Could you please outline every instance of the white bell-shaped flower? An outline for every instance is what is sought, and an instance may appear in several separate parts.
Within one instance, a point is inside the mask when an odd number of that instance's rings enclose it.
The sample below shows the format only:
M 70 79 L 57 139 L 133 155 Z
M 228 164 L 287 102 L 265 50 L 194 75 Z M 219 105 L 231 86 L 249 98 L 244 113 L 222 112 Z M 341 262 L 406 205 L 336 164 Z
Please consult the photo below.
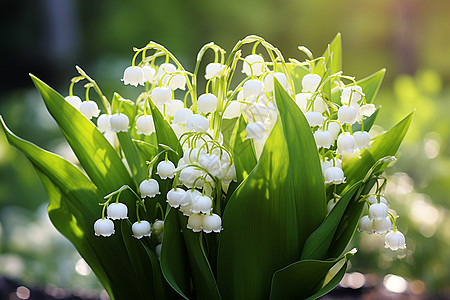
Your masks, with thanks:
M 204 195 L 197 197 L 195 202 L 191 204 L 191 210 L 194 214 L 197 213 L 205 213 L 203 214 L 210 213 L 210 212 L 212 208 L 212 200 L 209 196 L 205 195 Z
M 144 74 L 143 69 L 137 66 L 131 66 L 125 69 L 122 81 L 123 81 L 125 85 L 129 85 L 128 84 L 132 85 L 136 87 L 138 85 L 144 85 Z
M 336 140 L 341 129 L 340 125 L 336 122 L 330 122 L 329 121 L 327 130 L 332 134 L 334 140 Z
M 304 113 L 305 113 L 307 108 L 308 100 L 310 100 L 312 96 L 312 93 L 308 92 L 303 92 L 305 93 L 299 93 L 295 95 L 295 99 L 296 103 L 302 111 Z
M 378 201 L 377 197 L 371 196 L 370 196 L 366 199 L 370 202 L 369 203 L 373 204 L 378 203 Z M 380 203 L 385 203 L 383 204 L 387 205 L 387 199 L 385 197 L 381 196 L 379 196 L 380 200 Z
M 165 111 L 166 115 L 170 117 L 174 117 L 174 116 L 179 109 L 184 108 L 184 104 L 183 101 L 175 99 L 173 100 L 171 100 L 170 103 L 166 105 Z
M 214 77 L 218 76 L 222 73 L 226 66 L 219 63 L 210 63 L 206 66 L 205 73 L 205 79 L 208 80 Z
M 74 95 L 75 96 L 69 96 L 65 97 L 65 100 L 74 107 L 78 110 L 80 110 L 80 106 L 82 102 L 82 101 L 79 97 Z
M 113 148 L 117 148 L 119 146 L 119 142 L 116 133 L 112 131 L 108 131 L 104 133 L 104 136 L 109 143 L 110 143 Z
M 177 89 L 185 90 L 186 86 L 186 77 L 182 74 L 175 74 L 177 75 L 172 75 L 174 76 L 170 78 L 169 85 L 170 88 L 175 91 Z
M 196 202 L 198 198 L 202 196 L 202 193 L 195 189 L 191 189 L 187 191 L 186 190 L 185 197 L 180 205 L 183 206 L 189 206 L 189 210 L 190 210 L 192 205 Z
M 314 137 L 317 145 L 319 147 L 327 148 L 328 149 L 333 144 L 334 140 L 332 135 L 329 131 L 325 130 L 326 131 L 320 130 L 318 130 L 314 133 Z
M 365 104 L 367 105 L 362 105 L 360 108 L 360 114 L 365 116 L 370 117 L 376 110 L 376 108 L 374 104 Z
M 178 109 L 174 115 L 174 119 L 173 122 L 175 123 L 186 124 L 190 118 L 193 114 L 193 113 L 190 109 L 186 108 L 183 107 L 183 108 Z
M 263 90 L 263 82 L 259 80 L 255 79 L 251 80 L 249 80 L 244 83 L 243 88 L 243 94 L 244 98 L 246 98 L 252 96 L 256 96 L 260 95 Z
M 202 182 L 202 180 L 197 180 L 197 178 L 203 175 L 202 171 L 201 171 L 194 167 L 187 167 L 183 169 L 182 169 L 180 173 L 179 179 L 186 187 L 191 188 L 193 187 L 195 181 L 196 185 L 200 185 Z
M 266 134 L 266 130 L 264 124 L 261 122 L 251 122 L 253 123 L 248 123 L 246 127 L 247 136 L 246 139 L 250 139 L 261 140 L 265 138 Z
M 359 232 L 363 232 L 364 231 L 369 234 L 373 234 L 375 232 L 373 229 L 373 223 L 367 214 L 360 219 L 358 229 Z
M 172 91 L 169 87 L 163 86 L 159 87 L 155 87 L 151 92 L 151 96 L 152 100 L 157 106 L 161 106 L 161 105 L 170 103 L 170 102 L 172 98 Z
M 112 131 L 117 132 L 127 132 L 129 124 L 129 121 L 128 116 L 122 113 L 117 113 L 110 116 L 110 126 Z
M 176 66 L 171 63 L 164 63 L 159 66 L 159 67 L 156 74 L 156 81 L 159 82 L 161 81 L 163 85 L 167 85 L 167 81 L 168 82 L 171 75 L 171 74 L 175 73 L 177 69 Z
M 347 133 L 341 133 L 338 138 L 337 140 L 337 144 L 338 150 L 337 148 L 338 153 L 342 154 L 344 152 L 348 152 L 353 153 L 354 149 L 355 151 L 356 145 L 355 140 L 351 134 L 346 132 Z
M 103 133 L 104 132 L 106 132 L 111 131 L 110 120 L 110 115 L 104 114 L 102 114 L 98 117 L 97 122 L 97 126 L 99 131 Z
M 386 204 L 382 203 L 375 203 L 369 206 L 369 215 L 370 219 L 375 220 L 373 219 L 380 220 L 384 219 L 388 217 L 388 208 Z
M 175 134 L 176 134 L 177 138 L 180 138 L 184 133 L 188 132 L 188 131 L 183 124 L 178 123 L 174 123 L 170 125 Z M 183 142 L 186 138 L 185 136 L 180 142 Z
M 180 188 L 172 188 L 167 194 L 167 204 L 168 202 L 170 206 L 175 208 L 179 207 L 185 198 L 186 194 L 186 191 Z
M 159 187 L 159 183 L 154 179 L 148 179 L 150 180 L 146 180 L 142 181 L 139 187 L 139 188 L 141 195 L 142 198 L 149 197 L 151 198 L 157 196 L 155 195 L 160 194 Z
M 146 65 L 142 67 L 142 69 L 144 76 L 144 82 L 146 82 L 153 83 L 155 79 L 156 74 L 156 70 L 152 67 L 148 65 Z
M 186 164 L 192 164 L 198 162 L 201 158 L 202 156 L 206 154 L 206 153 L 202 148 L 200 151 L 200 148 L 189 148 L 183 153 L 183 157 L 184 159 Z
M 161 161 L 157 166 L 157 170 L 156 174 L 158 174 L 159 175 L 161 179 L 173 178 L 174 176 L 175 169 L 175 165 L 169 160 L 165 161 Z
M 151 229 L 151 225 L 148 221 L 144 220 L 140 220 L 142 221 L 138 221 L 132 224 L 132 227 L 133 237 L 140 239 L 143 237 L 150 237 L 152 232 Z
M 198 162 L 200 166 L 204 168 L 210 173 L 211 173 L 219 169 L 220 167 L 220 158 L 217 156 L 213 154 L 205 154 L 200 157 Z
M 204 220 L 205 215 L 201 214 L 191 214 L 188 219 L 187 228 L 190 229 L 195 232 L 199 232 L 202 231 L 203 227 L 202 228 L 203 222 L 203 218 Z
M 368 132 L 364 131 L 358 131 L 353 133 L 354 141 L 355 139 L 355 144 L 358 149 L 369 148 L 370 148 L 370 135 Z
M 325 160 L 323 161 L 321 161 L 322 172 L 325 172 L 326 169 L 334 166 L 335 167 L 342 168 L 342 163 L 340 159 L 333 159 L 325 158 Z
M 150 115 L 143 116 L 145 115 L 141 116 L 136 120 L 136 124 L 135 129 L 136 127 L 136 133 L 139 134 L 149 135 L 155 132 L 154 122 L 153 121 L 153 117 Z
M 269 116 L 269 109 L 265 104 L 259 103 L 254 103 L 245 111 L 248 118 L 249 119 L 254 119 L 255 122 L 264 122 Z
M 322 114 L 318 112 L 309 111 L 305 113 L 305 117 L 311 127 L 320 126 L 321 126 L 323 122 L 323 118 Z
M 243 63 L 243 68 L 242 72 L 246 74 L 247 76 L 251 76 L 253 73 L 253 76 L 261 76 L 265 69 L 264 60 L 262 56 L 254 54 L 245 57 Z
M 303 92 L 311 92 L 311 93 L 315 92 L 320 83 L 321 79 L 321 77 L 317 74 L 307 74 L 302 78 L 302 82 Z
M 225 119 L 229 119 L 236 118 L 240 116 L 242 107 L 242 103 L 241 103 L 237 101 L 231 101 L 229 105 L 226 108 L 223 114 L 223 118 Z
M 193 130 L 196 132 L 206 132 L 209 128 L 209 122 L 207 118 L 201 115 L 197 114 L 193 114 L 187 121 L 185 126 L 187 130 Z
M 378 234 L 382 234 L 392 229 L 392 223 L 389 217 L 379 220 L 377 219 L 375 219 L 372 221 L 372 225 L 373 231 L 377 233 Z
M 341 96 L 341 101 L 342 105 L 349 105 L 349 101 L 352 106 L 358 106 L 358 101 L 360 101 L 362 97 L 363 93 L 362 92 L 362 88 L 359 86 L 351 86 L 343 88 Z
M 236 174 L 236 170 L 234 164 L 230 164 L 232 165 L 229 167 L 227 172 L 223 178 L 222 177 L 223 182 L 227 182 L 236 181 L 237 179 Z
M 349 125 L 355 124 L 358 111 L 355 107 L 349 106 L 341 106 L 338 111 L 338 121 L 342 124 L 351 124 Z
M 324 101 L 322 97 L 318 96 L 314 99 L 314 105 L 313 109 L 318 112 L 323 113 L 328 111 L 328 106 L 325 101 Z
M 264 78 L 264 91 L 268 92 L 272 92 L 274 89 L 274 78 L 276 78 L 284 89 L 288 91 L 289 86 L 287 78 L 285 74 L 280 72 L 275 72 L 277 73 L 271 73 L 267 74 Z
M 346 178 L 342 169 L 338 167 L 329 167 L 324 171 L 325 183 L 328 184 L 338 184 L 345 183 Z
M 94 101 L 85 101 L 81 103 L 79 108 L 80 112 L 84 115 L 89 119 L 92 119 L 92 117 L 98 117 L 100 111 L 96 102 Z
M 219 233 L 222 229 L 222 221 L 220 216 L 216 214 L 208 214 L 206 215 L 205 215 L 202 221 L 203 232 L 208 233 L 214 232 Z
M 197 104 L 197 109 L 198 113 L 207 113 L 215 111 L 217 107 L 218 98 L 214 94 L 210 93 L 206 94 L 203 94 L 199 96 Z
M 399 249 L 405 249 L 406 247 L 405 238 L 403 234 L 399 231 L 394 232 L 392 231 L 388 233 L 387 233 L 385 237 L 385 248 L 389 248 L 394 251 L 398 250 Z
M 107 208 L 107 212 L 108 218 L 112 219 L 113 220 L 126 219 L 128 218 L 127 213 L 128 213 L 128 209 L 126 205 L 122 203 L 110 203 Z
M 153 223 L 152 230 L 156 235 L 159 235 L 163 233 L 164 229 L 164 221 L 160 220 L 157 220 Z
M 114 226 L 114 222 L 109 219 L 98 219 L 94 224 L 94 232 L 96 236 L 101 236 L 108 237 L 115 233 Z

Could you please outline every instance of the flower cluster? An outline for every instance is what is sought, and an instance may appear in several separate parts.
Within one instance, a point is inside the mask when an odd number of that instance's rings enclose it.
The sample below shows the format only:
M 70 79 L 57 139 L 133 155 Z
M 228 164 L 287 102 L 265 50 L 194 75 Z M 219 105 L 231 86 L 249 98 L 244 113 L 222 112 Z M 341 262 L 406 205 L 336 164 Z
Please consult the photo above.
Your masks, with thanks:
M 337 186 L 346 182 L 345 165 L 363 149 L 371 147 L 371 137 L 363 122 L 375 113 L 376 109 L 366 98 L 365 91 L 353 77 L 347 76 L 340 71 L 334 74 L 314 71 L 324 57 L 316 58 L 304 47 L 298 48 L 307 54 L 309 59 L 302 63 L 292 58 L 290 65 L 303 67 L 306 72 L 295 82 L 279 50 L 263 40 L 252 37 L 251 41 L 255 42 L 252 53 L 243 57 L 237 47 L 226 62 L 224 58 L 224 50 L 211 43 L 202 48 L 197 58 L 195 73 L 187 72 L 174 56 L 162 46 L 152 42 L 142 49 L 137 49 L 130 66 L 125 69 L 122 80 L 125 85 L 143 86 L 143 91 L 135 101 L 124 99 L 116 93 L 113 106 L 101 95 L 106 112 L 101 115 L 96 103 L 89 99 L 89 89 L 93 87 L 98 92 L 98 86 L 80 69 L 81 76 L 73 78 L 66 100 L 89 119 L 97 118 L 96 125 L 116 150 L 121 151 L 117 133 L 128 132 L 134 139 L 147 143 L 155 136 L 154 109 L 157 109 L 177 137 L 183 153 L 164 145 L 158 144 L 160 152 L 150 158 L 148 177 L 139 184 L 140 195 L 127 186 L 137 197 L 137 221 L 132 225 L 133 237 L 140 238 L 150 236 L 158 220 L 153 223 L 140 219 L 140 211 L 146 212 L 145 198 L 163 197 L 170 208 L 179 210 L 187 219 L 187 227 L 195 232 L 218 233 L 222 230 L 223 202 L 226 198 L 231 183 L 237 179 L 233 156 L 228 142 L 224 141 L 223 124 L 226 120 L 235 121 L 240 118 L 244 119 L 246 140 L 250 140 L 258 159 L 278 117 L 274 88 L 276 80 L 292 98 L 303 113 L 311 129 L 321 162 L 324 184 L 335 191 Z M 372 197 L 362 196 L 369 204 L 369 215 L 361 218 L 360 231 L 383 233 L 389 231 L 386 237 L 386 246 L 394 250 L 405 247 L 403 235 L 395 228 L 395 213 L 389 213 L 384 197 L 377 195 Z M 107 211 L 94 225 L 95 235 L 109 236 L 114 233 L 114 220 L 127 218 L 127 206 L 118 200 L 123 187 L 108 196 L 103 204 Z M 205 93 L 197 95 L 197 76 L 202 56 L 208 48 L 215 52 L 215 60 L 207 64 L 204 70 L 206 82 Z M 86 101 L 82 102 L 79 97 L 73 95 L 73 84 L 86 78 Z M 230 85 L 232 76 L 239 68 L 244 77 L 233 89 Z M 328 202 L 329 213 L 341 197 L 333 192 Z M 255 52 L 259 43 L 267 50 L 270 59 L 266 60 L 262 54 Z M 161 191 L 158 183 L 169 181 L 172 189 Z M 133 107 L 135 113 L 131 114 L 123 108 L 128 105 Z M 170 161 L 168 153 L 176 154 L 178 161 Z M 117 195 L 116 203 L 110 203 L 113 195 Z M 164 58 L 164 62 L 158 65 L 158 58 Z M 137 58 L 140 54 L 142 58 L 139 64 Z

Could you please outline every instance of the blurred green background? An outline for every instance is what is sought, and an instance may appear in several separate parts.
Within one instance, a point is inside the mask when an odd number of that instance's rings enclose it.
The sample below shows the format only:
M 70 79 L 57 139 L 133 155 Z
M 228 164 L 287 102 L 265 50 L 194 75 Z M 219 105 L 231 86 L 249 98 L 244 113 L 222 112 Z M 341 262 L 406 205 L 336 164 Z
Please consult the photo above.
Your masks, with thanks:
M 450 1 L 442 0 L 315 1 L 283 0 L 278 1 L 234 0 L 223 1 L 177 0 L 159 1 L 137 0 L 100 0 L 96 1 L 52 0 L 26 1 L 2 1 L 0 30 L 2 39 L 1 55 L 2 67 L 0 86 L 0 112 L 10 127 L 19 135 L 57 153 L 68 153 L 61 135 L 46 111 L 28 76 L 30 71 L 66 96 L 71 78 L 76 75 L 74 65 L 79 65 L 98 82 L 108 97 L 116 90 L 125 96 L 133 93 L 120 82 L 123 70 L 130 64 L 133 46 L 141 47 L 151 40 L 162 44 L 176 55 L 188 70 L 193 70 L 197 51 L 206 43 L 212 41 L 229 51 L 238 40 L 250 34 L 260 35 L 280 49 L 285 57 L 306 58 L 296 48 L 300 45 L 307 46 L 317 57 L 338 32 L 342 33 L 344 74 L 362 78 L 384 67 L 388 70 L 376 103 L 383 107 L 376 123 L 386 130 L 412 110 L 417 109 L 414 123 L 400 152 L 398 163 L 389 170 L 391 180 L 387 190 L 390 203 L 400 216 L 398 226 L 407 236 L 407 251 L 399 253 L 385 250 L 383 239 L 356 233 L 355 244 L 360 251 L 352 260 L 350 274 L 366 274 L 366 284 L 374 273 L 388 290 L 408 291 L 419 296 L 425 294 L 442 295 L 450 293 L 450 212 L 450 143 L 450 119 L 447 115 L 450 111 Z M 47 197 L 41 183 L 24 156 L 8 146 L 4 135 L 0 132 L 0 275 L 18 279 L 28 284 L 46 284 L 51 287 L 99 289 L 96 279 L 68 242 L 52 228 L 46 214 Z M 392 278 L 397 279 L 397 285 L 389 283 Z

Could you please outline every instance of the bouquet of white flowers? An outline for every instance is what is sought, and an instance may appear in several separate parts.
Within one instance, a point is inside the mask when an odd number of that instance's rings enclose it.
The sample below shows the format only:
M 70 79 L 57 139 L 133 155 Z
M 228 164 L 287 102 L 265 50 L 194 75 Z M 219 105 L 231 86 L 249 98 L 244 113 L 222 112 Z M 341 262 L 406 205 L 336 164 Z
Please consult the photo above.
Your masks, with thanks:
M 135 100 L 127 99 L 116 93 L 109 99 L 105 97 L 97 83 L 78 67 L 79 76 L 72 78 L 68 96 L 64 98 L 35 76 L 31 76 L 49 111 L 58 124 L 79 161 L 78 166 L 17 137 L 1 122 L 9 142 L 29 157 L 51 198 L 48 213 L 55 227 L 71 241 L 95 273 L 112 299 L 315 299 L 332 290 L 340 281 L 345 273 L 348 261 L 355 251 L 345 252 L 355 230 L 386 235 L 386 246 L 394 250 L 405 248 L 405 238 L 396 225 L 397 214 L 389 206 L 383 192 L 387 182 L 383 172 L 396 153 L 411 123 L 412 113 L 388 131 L 376 136 L 370 131 L 378 111 L 373 103 L 384 75 L 384 69 L 359 81 L 342 73 L 341 40 L 338 34 L 321 56 L 316 58 L 306 47 L 298 47 L 309 58 L 302 62 L 292 58 L 286 61 L 279 50 L 258 36 L 249 36 L 237 43 L 225 60 L 225 50 L 211 42 L 199 51 L 194 72 L 188 72 L 166 48 L 153 42 L 135 51 L 131 66 L 124 71 L 122 82 L 140 88 L 142 92 Z M 215 60 L 207 65 L 204 74 L 207 83 L 204 94 L 198 94 L 197 80 L 203 56 L 208 49 L 215 52 Z M 73 94 L 73 85 L 85 81 L 85 101 Z M 254 44 L 250 54 L 243 57 L 241 47 L 246 44 Z M 90 100 L 90 89 L 95 89 L 99 101 Z M 243 76 L 233 76 L 242 69 Z

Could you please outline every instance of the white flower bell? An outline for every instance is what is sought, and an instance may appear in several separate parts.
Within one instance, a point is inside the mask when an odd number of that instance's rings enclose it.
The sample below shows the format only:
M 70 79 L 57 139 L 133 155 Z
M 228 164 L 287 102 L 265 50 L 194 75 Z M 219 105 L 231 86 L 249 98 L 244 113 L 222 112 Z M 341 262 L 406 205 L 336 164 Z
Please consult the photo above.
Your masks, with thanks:
M 251 139 L 260 140 L 265 138 L 266 134 L 266 132 L 264 124 L 261 122 L 251 122 L 253 123 L 248 123 L 246 127 L 247 136 L 246 139 Z
M 321 130 L 317 130 L 314 134 L 314 136 L 316 143 L 319 148 L 321 147 L 329 149 L 332 144 L 333 144 L 334 140 L 332 135 L 329 131 L 325 130 L 326 131 Z
M 177 69 L 177 67 L 171 63 L 164 63 L 159 66 L 159 67 L 156 74 L 156 81 L 159 83 L 161 81 L 163 85 L 167 85 L 167 83 L 172 73 L 175 73 Z
M 340 125 L 336 122 L 329 122 L 328 125 L 328 130 L 332 135 L 334 140 L 336 140 L 341 129 Z
M 191 188 L 195 185 L 194 184 L 195 182 L 196 186 L 200 187 L 203 182 L 203 180 L 197 180 L 202 174 L 203 176 L 203 172 L 194 167 L 190 166 L 192 167 L 187 167 L 181 170 L 179 177 L 179 179 L 186 187 Z
M 258 76 L 262 75 L 262 74 L 265 69 L 264 60 L 262 56 L 254 54 L 245 57 L 243 63 L 243 68 L 242 72 L 246 74 L 247 76 L 251 76 L 253 73 L 253 76 Z
M 308 100 L 310 100 L 312 96 L 312 93 L 308 92 L 303 92 L 305 93 L 300 93 L 296 94 L 295 99 L 296 103 L 302 111 L 304 113 L 305 113 L 307 108 Z
M 384 219 L 388 217 L 388 208 L 386 204 L 382 203 L 375 203 L 369 206 L 369 215 L 370 219 L 375 220 L 373 219 L 380 220 Z
M 110 126 L 112 131 L 117 132 L 127 132 L 129 123 L 129 119 L 128 119 L 127 115 L 126 115 L 122 113 L 117 113 L 110 116 Z
M 368 215 L 366 215 L 362 217 L 359 222 L 358 231 L 361 232 L 365 231 L 366 232 L 369 234 L 373 234 L 374 232 L 373 227 L 373 223 L 371 219 L 370 219 Z
M 140 116 L 136 121 L 136 125 L 135 127 L 137 131 L 135 132 L 138 134 L 150 135 L 151 133 L 155 132 L 154 121 L 153 123 L 153 118 L 151 115 L 147 115 L 145 116 Z
M 175 123 L 186 124 L 190 118 L 193 114 L 193 113 L 190 109 L 186 108 L 183 107 L 183 108 L 178 109 L 174 115 L 174 118 L 173 123 Z
M 325 169 L 324 173 L 325 181 L 326 184 L 338 184 L 345 183 L 346 178 L 342 169 L 338 167 L 330 167 L 326 169 Z
M 267 74 L 264 78 L 264 90 L 267 92 L 272 92 L 274 89 L 274 78 L 276 78 L 284 89 L 287 90 L 289 89 L 289 84 L 287 78 L 285 74 L 280 72 L 275 72 L 277 73 L 271 73 Z
M 102 114 L 98 117 L 97 122 L 97 126 L 99 131 L 103 133 L 104 132 L 106 132 L 111 131 L 110 120 L 110 115 L 104 114 Z
M 205 75 L 205 79 L 208 80 L 213 78 L 214 77 L 218 76 L 222 73 L 226 66 L 219 63 L 210 63 L 206 66 Z
M 156 174 L 158 174 L 159 175 L 161 179 L 174 178 L 175 166 L 170 160 L 167 161 L 161 161 L 157 166 L 157 170 Z
M 108 237 L 115 233 L 114 226 L 114 222 L 109 219 L 98 219 L 94 224 L 94 232 L 96 236 L 101 236 Z
M 142 69 L 144 76 L 144 82 L 146 82 L 153 83 L 155 79 L 156 71 L 154 68 L 148 65 L 146 65 L 142 67 Z
M 307 74 L 302 78 L 302 82 L 303 92 L 311 92 L 311 93 L 315 92 L 320 83 L 321 79 L 321 77 L 317 74 Z
M 154 179 L 148 179 L 150 180 L 146 180 L 142 181 L 139 187 L 139 188 L 141 195 L 142 198 L 149 197 L 151 198 L 157 196 L 155 195 L 160 194 L 159 187 L 159 183 Z
M 354 141 L 355 139 L 355 144 L 358 149 L 369 148 L 370 148 L 370 135 L 368 132 L 364 131 L 358 131 L 353 133 Z
M 172 91 L 169 87 L 163 86 L 161 87 L 156 87 L 152 90 L 151 95 L 151 97 L 155 105 L 159 106 L 170 103 L 172 96 Z
M 150 237 L 152 232 L 151 229 L 151 225 L 148 221 L 144 220 L 143 220 L 133 223 L 132 227 L 133 237 L 140 239 L 143 237 Z
M 392 229 L 392 223 L 389 217 L 379 220 L 375 218 L 372 222 L 372 227 L 375 233 L 376 232 L 378 234 L 382 234 Z
M 191 210 L 194 214 L 197 213 L 210 213 L 210 212 L 212 208 L 212 200 L 209 196 L 205 195 L 203 195 L 198 197 L 197 197 L 195 202 L 191 204 Z
M 377 197 L 371 196 L 370 196 L 366 199 L 370 202 L 369 203 L 373 204 L 378 203 L 378 201 Z M 380 203 L 383 203 L 387 205 L 387 201 L 385 197 L 381 196 L 379 196 L 380 198 Z
M 82 102 L 82 100 L 77 96 L 69 96 L 65 97 L 65 100 L 74 107 L 78 110 L 80 110 L 80 106 Z
M 137 87 L 137 85 L 144 85 L 144 72 L 141 67 L 135 66 L 131 66 L 125 69 L 122 81 L 123 81 L 125 85 L 129 84 L 134 86 Z
M 242 107 L 242 103 L 241 103 L 237 101 L 231 101 L 229 105 L 226 108 L 223 114 L 223 118 L 225 119 L 229 119 L 236 118 L 240 116 Z
M 305 117 L 311 127 L 320 126 L 321 126 L 323 122 L 323 118 L 322 113 L 309 111 L 310 112 L 305 113 Z
M 203 222 L 203 218 L 204 220 L 205 215 L 201 214 L 191 214 L 188 219 L 187 228 L 190 229 L 195 232 L 199 232 L 202 231 L 203 227 L 202 228 Z
M 358 111 L 355 107 L 349 106 L 341 106 L 338 111 L 338 121 L 342 124 L 351 124 L 349 125 L 355 124 Z
M 202 224 L 203 230 L 203 232 L 208 233 L 214 232 L 219 233 L 222 229 L 222 221 L 220 216 L 216 214 L 212 214 L 210 215 L 208 214 L 204 216 Z
M 385 239 L 385 247 L 395 251 L 399 249 L 405 249 L 406 247 L 405 238 L 403 234 L 399 231 L 395 231 L 397 232 L 390 232 L 386 234 Z
M 170 117 L 174 117 L 174 116 L 179 109 L 184 108 L 184 104 L 183 101 L 175 99 L 168 102 L 170 103 L 166 105 L 165 111 L 166 115 Z
M 171 207 L 178 208 L 181 204 L 185 198 L 186 194 L 186 191 L 180 188 L 172 188 L 167 194 L 167 202 Z
M 352 106 L 358 106 L 358 101 L 361 100 L 363 94 L 362 92 L 362 88 L 359 86 L 351 86 L 343 88 L 341 96 L 341 101 L 342 105 L 348 105 L 350 100 Z
M 207 113 L 215 111 L 217 107 L 218 98 L 214 94 L 210 93 L 206 94 L 203 94 L 199 96 L 197 103 L 197 109 L 198 113 Z
M 338 150 L 337 148 L 338 153 L 342 154 L 344 152 L 348 152 L 353 153 L 354 149 L 355 151 L 356 144 L 354 139 L 352 135 L 351 134 L 346 132 L 347 133 L 341 133 L 338 138 L 337 140 L 337 144 Z
M 169 81 L 169 87 L 173 90 L 179 89 L 184 90 L 185 90 L 186 84 L 186 79 L 184 75 L 182 74 L 176 74 L 171 77 Z
M 126 205 L 122 203 L 110 203 L 107 208 L 107 212 L 108 218 L 112 219 L 113 220 L 126 219 L 128 218 L 127 213 L 128 213 L 128 209 Z
M 363 115 L 369 117 L 376 111 L 375 105 L 373 104 L 367 104 L 360 107 L 360 111 L 361 115 Z
M 185 126 L 187 130 L 193 130 L 196 132 L 206 132 L 209 128 L 209 122 L 207 118 L 198 114 L 193 114 L 187 121 Z
M 100 111 L 96 102 L 94 101 L 85 101 L 81 103 L 79 108 L 80 112 L 84 115 L 89 119 L 92 119 L 92 117 L 98 117 Z
M 260 95 L 263 90 L 263 82 L 259 80 L 255 79 L 251 80 L 249 80 L 244 83 L 243 88 L 243 94 L 244 98 L 246 98 L 252 96 L 256 96 Z

